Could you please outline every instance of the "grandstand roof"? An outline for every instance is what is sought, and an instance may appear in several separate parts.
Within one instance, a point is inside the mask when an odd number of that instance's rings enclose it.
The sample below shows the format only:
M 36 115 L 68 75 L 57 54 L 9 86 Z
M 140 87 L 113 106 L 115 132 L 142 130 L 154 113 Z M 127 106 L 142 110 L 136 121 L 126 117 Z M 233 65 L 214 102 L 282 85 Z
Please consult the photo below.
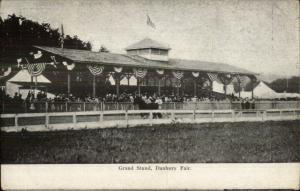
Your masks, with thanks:
M 247 75 L 256 75 L 256 73 L 237 67 L 228 64 L 211 62 L 203 61 L 192 60 L 178 59 L 174 59 L 170 58 L 169 61 L 156 61 L 147 59 L 140 56 L 134 55 L 117 54 L 113 53 L 99 52 L 95 52 L 84 50 L 69 49 L 63 48 L 40 46 L 33 46 L 36 48 L 42 50 L 51 54 L 55 55 L 71 60 L 76 63 L 80 63 L 84 64 L 91 63 L 96 63 L 104 65 L 135 67 L 151 68 L 156 69 L 182 70 L 185 71 L 201 71 L 205 72 L 228 73 L 237 73 Z

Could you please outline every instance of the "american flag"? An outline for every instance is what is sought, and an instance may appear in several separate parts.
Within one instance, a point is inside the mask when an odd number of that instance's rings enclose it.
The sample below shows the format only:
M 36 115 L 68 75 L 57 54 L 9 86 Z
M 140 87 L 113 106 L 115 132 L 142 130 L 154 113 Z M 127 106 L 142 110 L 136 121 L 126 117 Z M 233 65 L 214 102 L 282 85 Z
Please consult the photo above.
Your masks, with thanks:
M 154 23 L 152 21 L 148 14 L 147 15 L 147 25 L 155 29 L 156 29 L 156 27 Z

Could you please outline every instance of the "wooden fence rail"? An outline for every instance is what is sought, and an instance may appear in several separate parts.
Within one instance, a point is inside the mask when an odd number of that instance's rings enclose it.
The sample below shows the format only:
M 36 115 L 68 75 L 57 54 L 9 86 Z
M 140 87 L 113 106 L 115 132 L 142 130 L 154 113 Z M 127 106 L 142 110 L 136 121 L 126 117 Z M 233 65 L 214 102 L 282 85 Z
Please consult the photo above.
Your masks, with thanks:
M 295 120 L 300 118 L 300 109 L 271 109 L 269 110 L 122 110 L 100 111 L 76 112 L 37 113 L 7 114 L 1 114 L 0 116 L 3 122 L 1 129 L 7 130 L 14 127 L 19 129 L 24 127 L 33 126 L 40 126 L 46 128 L 57 125 L 61 125 L 68 124 L 75 127 L 79 124 L 83 125 L 93 123 L 97 126 L 101 126 L 103 123 L 118 124 L 125 127 L 134 124 L 146 124 L 151 125 L 155 123 L 191 122 L 221 122 L 226 121 L 230 122 L 239 121 L 254 121 L 277 120 Z

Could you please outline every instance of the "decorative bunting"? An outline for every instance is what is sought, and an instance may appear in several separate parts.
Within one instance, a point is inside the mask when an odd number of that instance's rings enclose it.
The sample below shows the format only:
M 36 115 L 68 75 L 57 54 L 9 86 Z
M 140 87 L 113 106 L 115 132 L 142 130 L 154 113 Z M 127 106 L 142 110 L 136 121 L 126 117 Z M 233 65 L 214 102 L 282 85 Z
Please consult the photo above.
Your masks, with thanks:
M 28 63 L 27 65 L 27 69 L 30 75 L 33 76 L 38 76 L 42 74 L 42 73 L 45 69 L 45 67 L 46 63 L 34 63 L 32 64 Z
M 23 64 L 21 64 L 22 60 L 22 58 L 18 58 L 20 59 L 17 59 L 17 67 L 20 68 L 20 66 L 23 70 Z
M 104 66 L 97 65 L 93 64 L 89 64 L 88 66 L 87 64 L 87 67 L 92 74 L 93 75 L 95 76 L 98 75 L 102 74 L 104 69 Z
M 217 83 L 223 83 L 221 82 L 220 81 L 218 77 L 218 74 L 214 73 L 207 73 L 208 77 L 209 77 L 210 81 L 214 81 L 219 82 Z
M 55 63 L 53 64 L 57 64 L 55 56 L 50 56 L 51 60 Z
M 200 74 L 200 72 L 192 72 L 193 77 L 198 78 Z
M 156 69 L 157 74 L 162 75 L 164 74 L 164 70 L 162 69 Z
M 41 51 L 38 51 L 37 54 L 33 54 L 34 58 L 34 59 L 38 59 L 42 57 L 42 55 Z
M 232 81 L 234 77 L 233 75 L 227 74 L 219 74 L 218 77 L 223 84 L 225 85 L 229 85 Z
M 117 73 L 121 73 L 123 69 L 123 67 L 114 67 L 114 71 Z
M 147 69 L 139 68 L 135 68 L 134 67 L 133 72 L 135 76 L 136 77 L 140 78 L 144 78 L 145 77 L 147 73 Z
M 179 80 L 184 76 L 184 72 L 182 71 L 172 71 L 174 77 Z
M 74 63 L 70 64 L 68 64 L 68 63 L 64 61 L 62 62 L 65 67 L 66 65 L 67 70 L 71 71 L 72 70 L 74 69 L 75 65 Z
M 12 71 L 11 67 L 8 67 L 6 71 L 5 70 L 3 76 L 8 76 L 11 72 Z
M 238 82 L 238 83 L 243 84 L 247 81 L 246 80 L 245 76 L 242 76 L 238 74 L 235 76 Z

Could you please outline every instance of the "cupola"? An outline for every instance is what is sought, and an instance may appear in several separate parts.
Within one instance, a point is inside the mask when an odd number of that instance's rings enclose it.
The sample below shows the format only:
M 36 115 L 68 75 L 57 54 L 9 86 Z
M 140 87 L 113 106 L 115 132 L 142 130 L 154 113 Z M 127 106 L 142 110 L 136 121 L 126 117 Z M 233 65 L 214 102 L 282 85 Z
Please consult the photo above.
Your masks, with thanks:
M 168 45 L 165 45 L 149 38 L 146 38 L 132 45 L 128 46 L 125 50 L 126 50 L 128 55 L 137 55 L 145 58 L 151 60 L 164 61 L 168 61 L 168 54 L 170 49 Z

